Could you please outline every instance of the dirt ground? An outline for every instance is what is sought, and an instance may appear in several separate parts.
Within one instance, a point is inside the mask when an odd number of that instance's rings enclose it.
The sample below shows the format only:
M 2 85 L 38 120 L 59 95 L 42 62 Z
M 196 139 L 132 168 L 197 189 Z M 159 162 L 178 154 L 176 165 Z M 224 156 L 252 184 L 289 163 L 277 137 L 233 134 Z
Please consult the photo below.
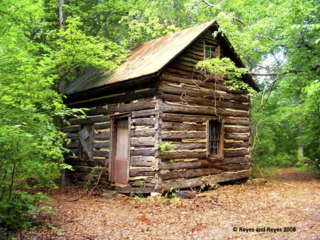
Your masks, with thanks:
M 83 192 L 83 188 L 69 187 L 47 193 L 52 199 L 50 203 L 56 215 L 39 217 L 35 223 L 39 226 L 35 231 L 21 230 L 14 232 L 12 236 L 18 239 L 150 239 L 320 239 L 320 176 L 309 171 L 301 171 L 290 169 L 282 169 L 271 172 L 267 184 L 228 184 L 221 186 L 217 189 L 205 192 L 208 196 L 191 199 L 183 199 L 175 198 L 167 199 L 163 197 L 160 199 L 131 197 L 120 195 L 106 200 L 94 195 L 87 199 L 88 193 Z

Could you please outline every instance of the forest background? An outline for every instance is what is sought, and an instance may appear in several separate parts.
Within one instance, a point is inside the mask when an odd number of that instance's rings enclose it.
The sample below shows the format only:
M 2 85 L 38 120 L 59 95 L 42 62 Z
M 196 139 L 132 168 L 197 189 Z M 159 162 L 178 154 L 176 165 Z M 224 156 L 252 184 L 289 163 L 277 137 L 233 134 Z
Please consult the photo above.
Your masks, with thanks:
M 259 167 L 282 166 L 301 166 L 320 167 L 320 86 L 319 78 L 320 38 L 320 0 L 272 0 L 268 1 L 256 0 L 164 0 L 31 0 L 19 1 L 1 0 L 0 5 L 0 175 L 0 225 L 3 230 L 15 224 L 26 227 L 30 226 L 29 215 L 36 216 L 39 211 L 51 209 L 35 207 L 38 202 L 47 199 L 43 194 L 28 194 L 22 190 L 28 186 L 26 179 L 37 179 L 36 187 L 47 186 L 56 186 L 55 181 L 60 175 L 60 169 L 69 168 L 63 161 L 65 137 L 56 124 L 71 115 L 83 115 L 82 109 L 68 109 L 63 103 L 65 85 L 90 66 L 113 69 L 119 65 L 128 55 L 131 47 L 157 37 L 215 19 L 220 24 L 220 29 L 228 38 L 259 85 L 261 92 L 252 96 L 252 113 L 253 160 Z

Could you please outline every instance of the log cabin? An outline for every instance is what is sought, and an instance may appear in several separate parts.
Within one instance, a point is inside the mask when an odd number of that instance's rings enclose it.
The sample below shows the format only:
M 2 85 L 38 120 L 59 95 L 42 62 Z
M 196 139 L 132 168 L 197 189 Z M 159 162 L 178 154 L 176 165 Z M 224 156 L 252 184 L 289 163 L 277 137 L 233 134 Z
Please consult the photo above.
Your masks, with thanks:
M 250 178 L 251 172 L 250 98 L 246 90 L 231 90 L 223 83 L 229 80 L 225 77 L 218 78 L 208 75 L 205 71 L 195 67 L 198 61 L 214 57 L 230 57 L 238 67 L 245 67 L 225 35 L 219 34 L 213 38 L 213 32 L 217 31 L 219 27 L 215 20 L 159 38 L 147 42 L 134 50 L 126 62 L 113 71 L 90 68 L 71 82 L 67 87 L 65 104 L 72 108 L 89 108 L 86 118 L 71 118 L 63 129 L 71 141 L 67 147 L 70 151 L 65 162 L 73 166 L 74 171 L 67 172 L 71 182 L 84 182 L 93 176 L 111 188 L 123 193 L 138 193 L 163 192 L 172 189 L 180 189 L 203 186 L 234 180 Z M 242 80 L 255 90 L 260 90 L 250 75 L 244 75 Z

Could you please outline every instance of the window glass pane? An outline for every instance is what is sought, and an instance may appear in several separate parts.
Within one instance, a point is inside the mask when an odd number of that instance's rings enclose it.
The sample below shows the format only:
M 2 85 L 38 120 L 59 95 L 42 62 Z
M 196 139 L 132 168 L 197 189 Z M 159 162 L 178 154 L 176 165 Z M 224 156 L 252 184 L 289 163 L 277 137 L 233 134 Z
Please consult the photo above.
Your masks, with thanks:
M 209 125 L 209 151 L 211 155 L 217 155 L 218 153 L 219 142 L 220 132 L 220 123 L 218 122 L 210 122 Z

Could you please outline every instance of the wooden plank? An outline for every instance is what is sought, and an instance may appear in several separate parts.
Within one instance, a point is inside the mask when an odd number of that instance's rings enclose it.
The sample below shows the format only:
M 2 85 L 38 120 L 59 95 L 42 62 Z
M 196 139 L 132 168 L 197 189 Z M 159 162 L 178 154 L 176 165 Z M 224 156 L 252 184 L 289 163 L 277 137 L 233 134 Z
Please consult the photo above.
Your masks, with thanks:
M 204 149 L 206 148 L 206 144 L 205 142 L 193 143 L 188 143 L 176 142 L 172 141 L 172 143 L 169 147 L 168 149 L 170 150 L 171 149 L 177 150 L 184 149 L 192 150 L 195 149 Z
M 109 140 L 110 138 L 110 132 L 102 132 L 98 133 L 94 135 L 94 139 L 99 140 Z
M 171 171 L 166 173 L 162 175 L 160 173 L 160 176 L 162 180 L 175 179 L 183 177 L 186 179 L 203 176 L 221 173 L 222 171 L 222 170 L 211 168 L 199 168 L 201 169 L 196 169 L 181 171 Z
M 105 157 L 108 158 L 109 156 L 109 152 L 107 151 L 94 150 L 93 152 L 93 156 Z
M 129 165 L 133 166 L 148 167 L 154 166 L 154 165 L 156 161 L 157 160 L 153 157 L 146 156 L 142 156 L 136 157 L 137 156 L 132 156 L 131 159 L 131 164 Z
M 235 125 L 239 125 L 250 126 L 251 124 L 249 120 L 243 119 L 232 119 L 229 118 L 225 119 L 225 124 Z
M 227 139 L 234 140 L 238 140 L 249 141 L 249 137 L 248 134 L 240 134 L 242 133 L 236 134 L 228 133 L 224 135 L 224 138 Z
M 223 158 L 225 159 L 221 162 L 221 166 L 229 164 L 234 164 L 247 163 L 251 160 L 247 157 L 233 157 L 229 158 Z
M 140 126 L 154 126 L 156 122 L 156 119 L 154 118 L 139 118 L 132 120 L 134 121 L 133 125 Z
M 205 139 L 206 137 L 206 132 L 169 132 L 167 133 L 163 133 L 161 134 L 162 140 L 169 140 L 186 139 Z
M 201 159 L 202 158 L 206 158 L 206 152 L 204 151 L 195 151 L 189 152 L 185 151 L 187 152 L 166 152 L 161 154 L 160 157 L 163 160 L 179 159 L 182 158 L 197 158 Z
M 137 148 L 135 149 L 130 149 L 130 155 L 133 156 L 154 156 L 156 151 L 154 148 Z
M 94 142 L 93 147 L 97 149 L 104 148 L 109 148 L 110 144 L 110 142 Z
M 100 124 L 96 123 L 94 125 L 94 129 L 109 129 L 110 127 L 110 122 L 105 122 L 103 123 L 98 123 Z
M 229 93 L 223 92 L 218 92 L 213 89 L 204 89 L 206 88 L 197 89 L 195 86 L 194 88 L 188 87 L 182 87 L 170 85 L 164 83 L 159 85 L 159 90 L 165 93 L 169 93 L 173 94 L 180 95 L 184 94 L 184 96 L 199 97 L 203 97 L 212 99 L 214 98 L 228 100 L 233 100 L 243 102 L 250 102 L 250 98 L 245 96 L 243 96 L 240 94 Z
M 149 128 L 147 129 L 132 129 L 131 133 L 131 137 L 154 137 L 156 135 L 157 131 L 157 130 L 153 128 Z
M 249 127 L 232 127 L 226 126 L 225 129 L 225 133 L 250 133 L 250 131 Z
M 179 131 L 179 130 L 186 131 L 204 131 L 206 130 L 206 126 L 205 125 L 195 124 L 186 124 L 182 123 L 168 122 L 163 122 L 162 125 L 161 129 L 164 131 L 172 130 Z
M 132 111 L 132 119 L 138 118 L 141 117 L 146 117 L 155 116 L 156 113 L 155 113 L 154 109 L 150 109 L 148 110 Z
M 249 146 L 249 142 L 245 142 L 241 141 L 242 142 L 224 142 L 224 147 L 227 148 L 239 148 L 243 147 L 248 148 Z
M 217 115 L 225 116 L 244 117 L 249 117 L 249 113 L 247 112 L 235 111 L 231 111 L 223 109 L 216 109 L 212 107 L 206 107 L 190 106 L 192 105 L 186 106 L 176 105 L 164 103 L 163 106 L 163 112 L 166 113 L 180 113 L 193 114 L 212 115 L 216 116 Z
M 68 133 L 66 137 L 69 139 L 74 140 L 79 140 L 79 134 L 77 133 Z
M 161 117 L 164 123 L 164 121 L 177 122 L 191 122 L 204 123 L 209 119 L 215 118 L 218 119 L 218 117 L 212 116 L 208 116 L 190 115 L 184 114 L 168 113 L 164 113 Z
M 95 123 L 108 121 L 110 118 L 110 116 L 105 116 L 89 117 L 89 116 L 85 119 L 71 119 L 69 120 L 70 124 L 77 124 L 81 123 L 82 124 L 93 124 Z
M 244 156 L 249 154 L 249 153 L 248 149 L 243 149 L 239 150 L 225 150 L 224 152 L 224 156 L 227 157 L 239 157 Z
M 250 105 L 246 105 L 241 103 L 236 102 L 232 102 L 218 99 L 215 102 L 215 99 L 206 99 L 202 97 L 195 97 L 180 95 L 169 94 L 163 93 L 161 92 L 159 96 L 164 100 L 167 101 L 172 102 L 176 102 L 182 104 L 189 105 L 208 106 L 220 108 L 229 108 L 239 110 L 244 110 L 246 111 L 250 109 Z
M 153 138 L 138 138 L 136 139 L 132 139 L 131 138 L 130 143 L 132 147 L 138 147 L 142 146 L 140 147 L 151 146 L 155 146 L 155 145 L 157 141 Z
M 202 160 L 198 160 L 196 161 L 180 161 L 171 163 L 165 162 L 162 163 L 159 167 L 160 170 L 169 170 L 188 169 L 205 168 L 210 167 L 208 168 L 219 166 L 219 165 L 222 160 L 218 161 L 220 162 L 214 161 Z
M 68 131 L 68 133 L 71 132 L 69 133 L 76 132 L 76 134 L 79 130 L 79 125 L 75 125 L 77 126 L 71 126 L 65 127 L 63 128 L 63 132 L 67 133 Z

